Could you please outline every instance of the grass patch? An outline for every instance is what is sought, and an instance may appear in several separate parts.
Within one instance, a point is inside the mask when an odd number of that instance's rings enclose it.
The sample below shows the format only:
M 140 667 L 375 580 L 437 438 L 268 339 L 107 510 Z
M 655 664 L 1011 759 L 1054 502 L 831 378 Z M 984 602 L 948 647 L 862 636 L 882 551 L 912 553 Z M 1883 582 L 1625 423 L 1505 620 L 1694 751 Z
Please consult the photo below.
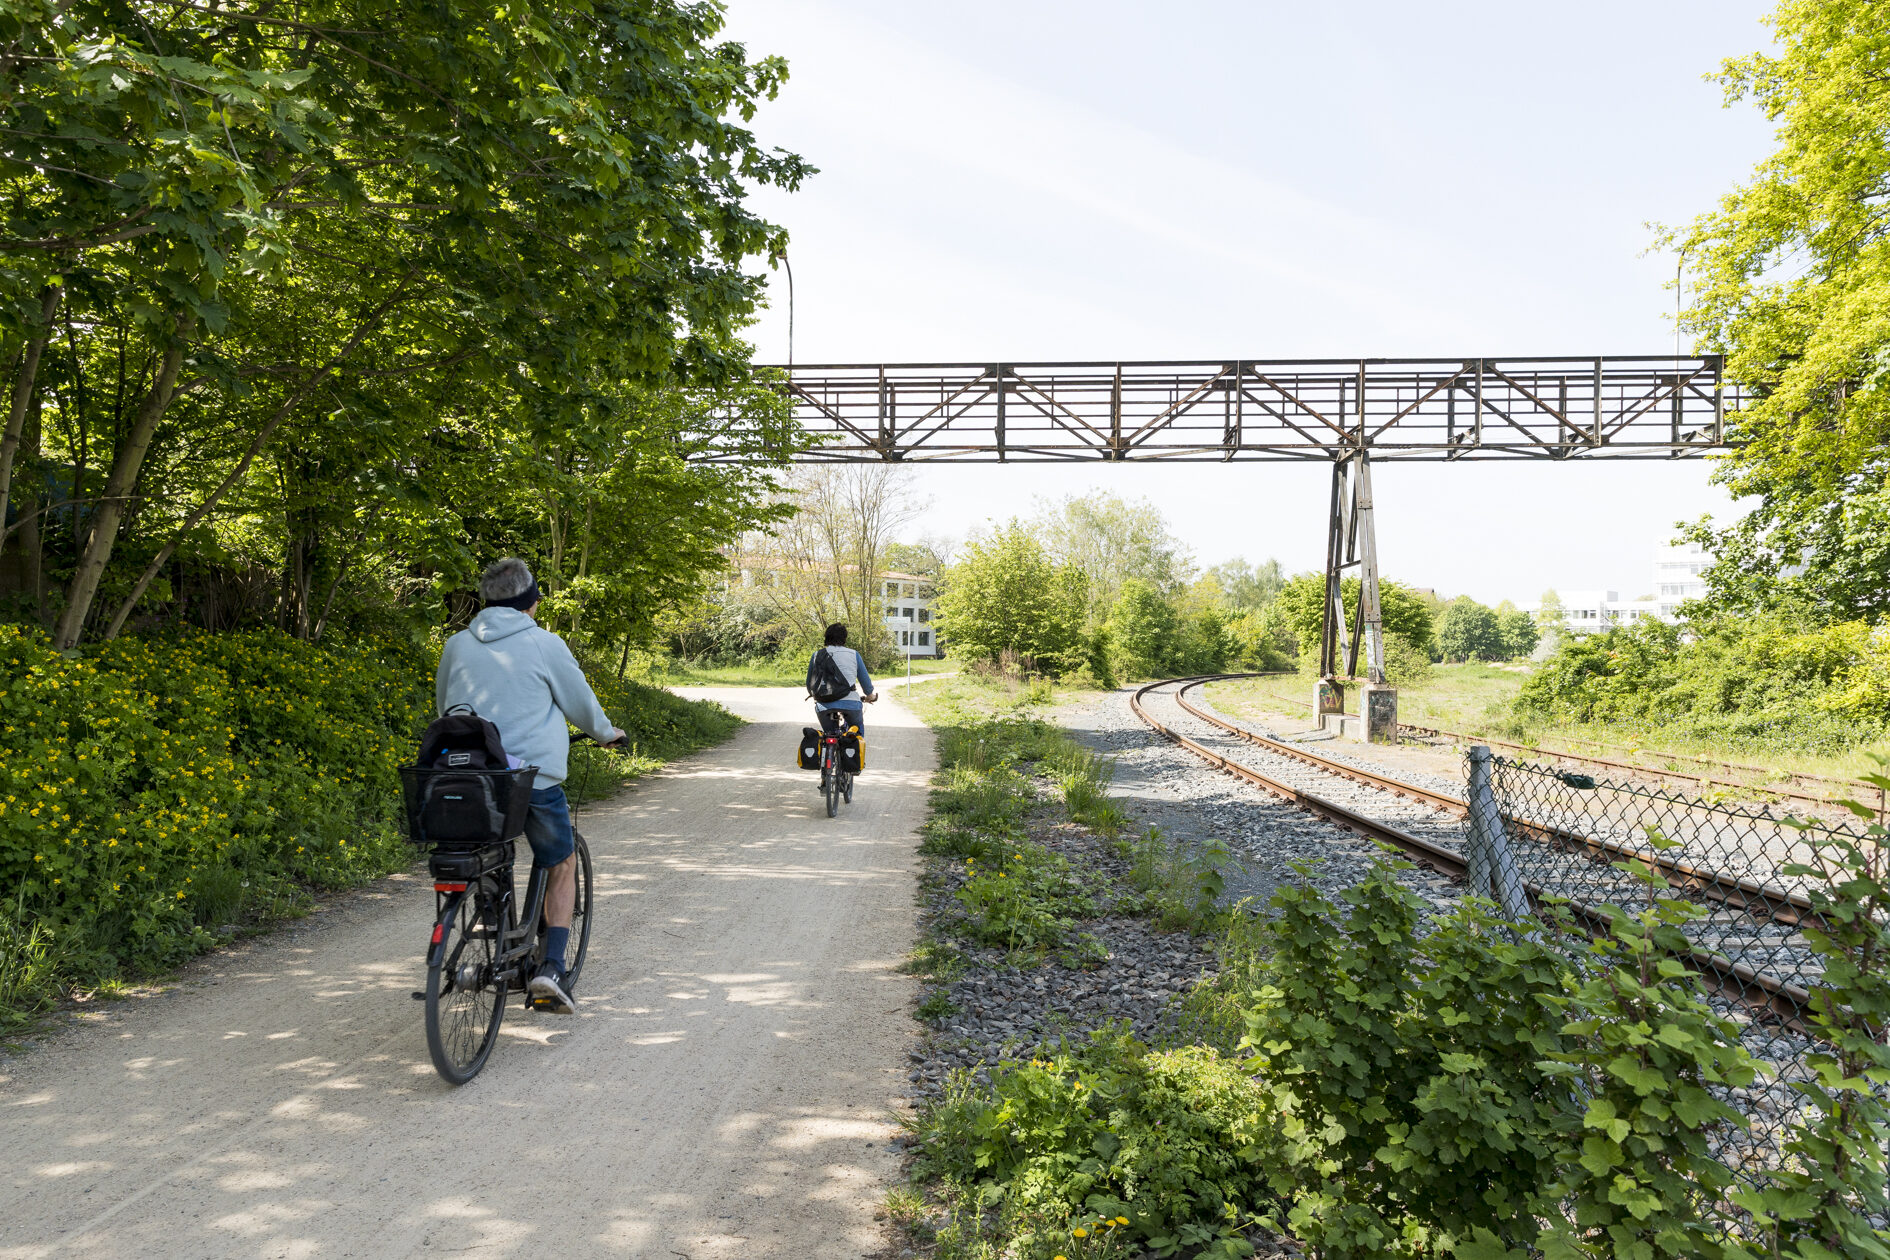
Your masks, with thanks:
M 1790 749 L 1779 740 L 1733 734 L 1709 737 L 1671 723 L 1655 724 L 1555 722 L 1516 713 L 1513 703 L 1528 675 L 1526 667 L 1470 663 L 1435 666 L 1428 681 L 1398 686 L 1399 714 L 1403 723 L 1617 759 L 1637 761 L 1651 768 L 1728 777 L 1684 759 L 1688 756 L 1751 765 L 1781 776 L 1797 773 L 1849 780 L 1875 771 L 1877 757 L 1890 752 L 1890 741 L 1879 741 L 1828 754 Z M 1204 689 L 1214 706 L 1231 715 L 1253 719 L 1276 714 L 1310 724 L 1311 675 L 1285 676 L 1210 684 Z

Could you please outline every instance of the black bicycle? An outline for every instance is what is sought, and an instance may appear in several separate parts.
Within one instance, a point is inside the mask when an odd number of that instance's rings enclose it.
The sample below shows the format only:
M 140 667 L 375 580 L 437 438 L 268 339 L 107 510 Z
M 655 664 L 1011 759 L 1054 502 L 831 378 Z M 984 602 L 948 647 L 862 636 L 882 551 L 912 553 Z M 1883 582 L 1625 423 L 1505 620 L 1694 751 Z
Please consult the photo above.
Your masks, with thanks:
M 820 789 L 825 801 L 827 817 L 836 817 L 841 799 L 850 804 L 853 796 L 854 774 L 845 768 L 840 748 L 841 730 L 824 728 L 822 732 L 820 762 L 821 778 Z
M 436 919 L 428 949 L 426 988 L 413 996 L 425 1002 L 425 1028 L 430 1055 L 439 1074 L 455 1086 L 472 1080 L 483 1068 L 496 1043 L 509 993 L 517 992 L 527 1010 L 537 1004 L 526 986 L 545 956 L 546 923 L 543 914 L 549 870 L 533 862 L 522 903 L 517 896 L 514 874 L 515 840 L 456 851 L 436 851 L 428 857 L 436 895 Z M 563 984 L 574 995 L 586 960 L 593 901 L 593 869 L 587 842 L 574 828 L 576 887 L 567 964 Z M 573 745 L 590 737 L 573 736 Z

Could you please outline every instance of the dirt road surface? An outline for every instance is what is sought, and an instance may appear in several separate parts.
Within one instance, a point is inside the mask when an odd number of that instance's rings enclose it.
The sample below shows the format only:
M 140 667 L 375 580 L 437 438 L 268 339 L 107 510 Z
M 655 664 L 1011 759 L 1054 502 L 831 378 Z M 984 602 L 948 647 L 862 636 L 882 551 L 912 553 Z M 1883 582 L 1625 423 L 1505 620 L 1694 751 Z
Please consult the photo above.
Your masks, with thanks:
M 575 1019 L 507 1010 L 502 1038 L 481 1078 L 456 1090 L 439 1081 L 429 1061 L 416 1000 L 434 897 L 425 878 L 391 878 L 294 928 L 194 963 L 179 986 L 154 998 L 127 1002 L 0 1065 L 0 1257 L 375 1257 L 408 1256 L 863 1257 L 877 1252 L 884 1236 L 874 1216 L 898 1162 L 888 1146 L 912 1037 L 912 983 L 895 970 L 913 941 L 915 846 L 933 754 L 929 732 L 890 701 L 870 710 L 868 764 L 853 804 L 828 821 L 810 775 L 792 768 L 792 747 L 810 708 L 799 689 L 701 689 L 753 721 L 726 745 L 680 763 L 578 818 L 596 862 L 595 926 Z

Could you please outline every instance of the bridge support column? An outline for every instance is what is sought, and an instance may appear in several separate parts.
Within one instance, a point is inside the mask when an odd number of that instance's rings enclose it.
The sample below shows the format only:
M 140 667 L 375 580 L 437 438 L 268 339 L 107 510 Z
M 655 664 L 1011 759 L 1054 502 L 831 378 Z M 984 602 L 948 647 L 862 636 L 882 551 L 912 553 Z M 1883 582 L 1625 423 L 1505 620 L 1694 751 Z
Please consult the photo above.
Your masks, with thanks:
M 1397 689 L 1383 682 L 1367 682 L 1359 690 L 1359 706 L 1363 739 L 1369 742 L 1396 745 L 1398 738 L 1397 705 Z
M 1389 685 L 1385 673 L 1381 607 L 1369 455 L 1362 444 L 1334 463 L 1330 514 L 1319 681 L 1315 689 L 1315 719 L 1325 726 L 1325 714 L 1342 710 L 1343 690 L 1339 678 L 1359 678 L 1359 652 L 1363 646 L 1366 666 L 1360 691 L 1359 736 L 1372 742 L 1395 743 L 1397 739 L 1396 689 Z M 1342 583 L 1350 569 L 1358 570 L 1358 590 L 1353 631 L 1348 637 Z

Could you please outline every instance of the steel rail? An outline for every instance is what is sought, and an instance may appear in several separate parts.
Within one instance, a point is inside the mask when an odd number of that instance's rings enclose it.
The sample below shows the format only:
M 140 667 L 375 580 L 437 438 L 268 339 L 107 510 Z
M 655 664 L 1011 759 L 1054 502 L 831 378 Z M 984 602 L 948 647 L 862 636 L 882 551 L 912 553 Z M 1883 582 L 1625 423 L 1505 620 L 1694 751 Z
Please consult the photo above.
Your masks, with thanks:
M 1399 730 L 1464 743 L 1482 743 L 1544 757 L 1629 771 L 1640 775 L 1741 789 L 1779 798 L 1826 806 L 1841 805 L 1842 799 L 1783 788 L 1766 787 L 1756 783 L 1657 768 L 1593 755 L 1528 745 L 1479 734 L 1475 735 L 1401 722 Z M 1758 775 L 1774 775 L 1765 768 L 1664 750 L 1650 750 L 1650 755 Z M 1826 784 L 1841 788 L 1851 788 L 1849 781 L 1806 772 L 1779 772 L 1773 781 Z M 1228 679 L 1294 676 L 1271 672 L 1227 674 Z M 1301 708 L 1310 708 L 1310 702 L 1271 694 L 1268 698 Z M 1560 734 L 1558 740 L 1609 748 L 1609 744 Z
M 1505 816 L 1505 820 L 1553 847 L 1605 864 L 1615 859 L 1637 860 L 1657 870 L 1670 886 L 1700 895 L 1733 909 L 1759 914 L 1786 927 L 1827 926 L 1807 897 L 1701 867 L 1654 851 L 1585 836 L 1527 819 Z M 1187 701 L 1186 692 L 1206 684 L 1246 675 L 1205 675 L 1177 689 L 1174 700 L 1187 713 L 1247 742 L 1302 761 L 1322 771 L 1402 796 L 1409 796 L 1467 817 L 1469 803 L 1460 797 L 1411 784 L 1250 732 L 1208 713 Z
M 1341 826 L 1384 841 L 1459 881 L 1467 875 L 1467 861 L 1452 851 L 1270 777 L 1203 746 L 1151 716 L 1141 702 L 1148 693 L 1160 687 L 1205 683 L 1228 675 L 1211 675 L 1149 682 L 1131 695 L 1130 704 L 1135 715 L 1158 733 L 1221 770 Z M 1725 956 L 1702 950 L 1688 950 L 1681 956 L 1696 967 L 1704 984 L 1718 994 L 1774 1017 L 1793 1032 L 1814 1036 L 1808 1017 L 1814 1006 L 1808 990 L 1765 974 Z M 1604 911 L 1549 894 L 1538 885 L 1525 881 L 1524 890 L 1533 905 L 1555 904 L 1566 910 L 1592 935 L 1608 934 L 1613 918 Z M 1400 782 L 1402 793 L 1427 800 L 1440 795 Z M 1226 725 L 1208 718 L 1213 725 Z

